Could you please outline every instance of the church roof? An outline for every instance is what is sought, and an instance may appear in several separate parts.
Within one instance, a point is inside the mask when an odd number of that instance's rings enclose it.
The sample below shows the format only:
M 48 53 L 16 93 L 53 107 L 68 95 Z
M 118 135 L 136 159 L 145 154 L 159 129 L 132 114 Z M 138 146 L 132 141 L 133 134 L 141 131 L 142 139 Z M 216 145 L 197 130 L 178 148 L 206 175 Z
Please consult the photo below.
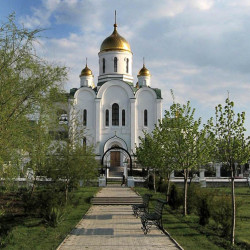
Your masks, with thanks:
M 126 41 L 126 39 L 121 36 L 117 31 L 117 25 L 115 22 L 114 26 L 114 30 L 112 34 L 103 41 L 100 48 L 100 52 L 106 51 L 119 50 L 123 51 L 127 51 L 131 52 L 130 44 Z
M 92 71 L 88 68 L 87 63 L 85 67 L 83 70 L 82 69 L 80 76 L 91 76 L 92 75 Z
M 139 71 L 138 76 L 150 76 L 150 72 L 149 71 L 145 66 L 145 64 L 143 64 L 143 66 L 141 70 Z

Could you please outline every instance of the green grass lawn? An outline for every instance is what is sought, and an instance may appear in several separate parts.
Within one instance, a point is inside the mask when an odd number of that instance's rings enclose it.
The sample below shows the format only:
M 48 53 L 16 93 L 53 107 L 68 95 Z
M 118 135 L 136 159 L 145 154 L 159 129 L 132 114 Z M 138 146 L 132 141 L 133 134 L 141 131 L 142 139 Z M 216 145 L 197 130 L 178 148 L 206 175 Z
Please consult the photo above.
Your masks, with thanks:
M 236 222 L 236 241 L 238 244 L 234 248 L 230 248 L 230 244 L 228 240 L 222 239 L 212 227 L 203 227 L 198 224 L 198 216 L 193 214 L 183 217 L 180 212 L 175 212 L 167 205 L 164 210 L 163 217 L 163 226 L 180 245 L 185 249 L 216 249 L 250 249 L 250 188 L 236 188 L 236 199 L 240 202 L 240 206 L 238 210 Z M 161 193 L 154 193 L 154 192 L 144 188 L 136 188 L 136 191 L 141 194 L 148 193 L 152 193 L 154 198 L 160 198 L 165 199 L 165 195 Z M 230 194 L 230 188 L 220 188 L 220 189 Z M 154 202 L 150 202 L 150 209 L 153 209 Z M 247 243 L 242 245 L 238 243 Z
M 47 226 L 42 222 L 41 218 L 27 217 L 21 217 L 15 219 L 15 224 L 5 240 L 7 245 L 4 249 L 9 249 L 13 250 L 18 249 L 39 249 L 43 250 L 56 249 L 57 247 L 62 241 L 66 236 L 75 226 L 87 211 L 90 206 L 90 198 L 100 189 L 96 187 L 82 187 L 74 192 L 71 204 L 66 207 L 62 222 L 55 228 Z

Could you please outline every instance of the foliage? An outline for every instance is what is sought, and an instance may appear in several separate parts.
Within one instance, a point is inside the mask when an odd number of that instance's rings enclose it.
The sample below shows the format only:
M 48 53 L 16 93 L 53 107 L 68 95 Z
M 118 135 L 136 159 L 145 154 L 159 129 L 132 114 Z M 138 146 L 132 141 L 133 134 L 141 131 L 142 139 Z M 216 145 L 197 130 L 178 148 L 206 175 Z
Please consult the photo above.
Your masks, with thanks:
M 4 221 L 4 225 L 8 226 L 9 230 L 7 236 L 2 238 L 2 244 L 0 248 L 7 249 L 56 249 L 65 237 L 66 235 L 70 233 L 75 226 L 87 211 L 91 205 L 89 201 L 99 189 L 98 187 L 83 187 L 76 190 L 73 190 L 67 206 L 64 207 L 62 219 L 58 220 L 61 222 L 55 227 L 49 226 L 45 223 L 44 218 L 35 214 L 28 214 L 30 215 L 21 214 L 12 216 L 12 220 Z M 36 193 L 40 191 L 38 187 L 34 193 L 33 197 L 37 197 Z M 64 194 L 61 191 L 57 190 L 56 195 Z M 76 204 L 76 200 L 78 204 L 73 207 L 72 204 Z M 48 192 L 52 192 L 49 189 Z
M 64 186 L 65 195 L 65 199 L 66 203 L 68 199 L 68 192 L 70 187 L 76 187 L 79 185 L 79 181 L 82 180 L 86 182 L 96 178 L 98 174 L 98 168 L 99 166 L 95 158 L 93 147 L 88 146 L 80 144 L 78 141 L 73 141 L 69 138 L 63 142 L 59 142 L 54 144 L 54 148 L 53 152 L 50 156 L 49 162 L 50 168 L 48 169 L 47 176 L 51 177 L 54 181 L 59 182 Z
M 222 232 L 224 236 L 228 236 L 230 235 L 231 223 L 232 211 L 231 200 L 229 195 L 224 195 L 222 196 L 218 196 L 213 199 L 213 202 L 211 212 L 211 216 L 214 220 L 218 229 L 222 228 Z
M 48 124 L 46 122 L 52 108 L 52 104 L 62 94 L 61 85 L 66 76 L 66 68 L 60 67 L 50 64 L 37 56 L 35 47 L 37 46 L 36 42 L 38 41 L 41 30 L 37 29 L 33 30 L 29 30 L 23 27 L 19 27 L 16 23 L 14 14 L 12 14 L 5 23 L 2 23 L 0 30 L 0 128 L 0 175 L 10 179 L 17 176 L 23 166 L 22 164 L 24 159 L 31 158 L 31 164 L 33 168 L 44 165 L 44 157 L 46 153 L 44 150 L 47 138 L 44 134 L 44 130 Z M 35 123 L 38 119 L 39 123 Z
M 64 214 L 62 209 L 57 207 L 51 207 L 47 209 L 45 214 L 44 215 L 44 220 L 46 224 L 52 227 L 56 227 L 63 219 Z
M 179 208 L 180 207 L 182 202 L 181 199 L 181 195 L 178 188 L 177 189 L 176 185 L 172 184 L 170 188 L 170 192 L 169 199 L 168 203 L 170 207 L 174 210 Z
M 198 210 L 199 220 L 199 224 L 203 226 L 207 225 L 209 223 L 210 213 L 208 205 L 208 201 L 205 197 L 200 200 L 200 204 Z
M 235 114 L 234 109 L 234 104 L 228 97 L 225 102 L 224 108 L 220 103 L 215 109 L 215 123 L 212 118 L 208 121 L 207 128 L 209 132 L 209 136 L 213 138 L 213 147 L 211 152 L 214 160 L 219 162 L 223 162 L 225 167 L 231 172 L 231 198 L 232 202 L 231 231 L 231 241 L 232 245 L 234 244 L 235 236 L 236 213 L 235 200 L 234 182 L 236 170 L 237 165 L 246 163 L 250 157 L 250 137 L 246 138 L 244 133 L 246 130 L 244 126 L 245 118 L 245 112 Z
M 180 245 L 185 249 L 196 249 L 198 245 L 200 249 L 221 249 L 246 250 L 250 248 L 249 231 L 249 206 L 250 198 L 249 194 L 250 192 L 248 187 L 236 187 L 237 199 L 237 207 L 241 205 L 237 215 L 239 219 L 237 223 L 236 240 L 235 245 L 231 246 L 227 236 L 223 235 L 223 226 L 219 223 L 216 224 L 212 216 L 214 207 L 216 210 L 220 205 L 220 201 L 225 195 L 229 199 L 230 192 L 230 188 L 200 188 L 196 186 L 194 194 L 197 194 L 196 199 L 200 200 L 206 198 L 210 214 L 209 223 L 202 227 L 199 223 L 199 215 L 194 212 L 185 217 L 183 217 L 179 209 L 173 210 L 170 207 L 166 206 L 163 213 L 163 226 Z M 148 189 L 136 187 L 136 191 L 142 195 L 145 193 L 151 192 Z M 166 193 L 157 193 L 153 195 L 153 199 L 158 198 L 164 199 Z M 199 209 L 201 202 L 197 202 L 197 209 Z M 152 204 L 150 202 L 150 209 L 152 208 Z M 227 207 L 230 209 L 230 202 Z M 216 206 L 214 203 L 215 200 Z
M 188 197 L 187 188 L 188 190 L 187 182 L 189 175 L 190 171 L 198 170 L 200 165 L 206 164 L 209 160 L 208 139 L 206 136 L 206 129 L 200 129 L 201 122 L 201 118 L 195 121 L 194 117 L 195 109 L 192 109 L 189 102 L 186 103 L 188 104 L 182 105 L 174 103 L 171 106 L 169 111 L 165 111 L 165 115 L 162 121 L 161 126 L 166 135 L 165 140 L 164 148 L 167 148 L 168 165 L 173 166 L 175 169 L 180 171 L 183 170 L 184 180 L 183 212 L 185 216 L 187 213 L 187 195 Z

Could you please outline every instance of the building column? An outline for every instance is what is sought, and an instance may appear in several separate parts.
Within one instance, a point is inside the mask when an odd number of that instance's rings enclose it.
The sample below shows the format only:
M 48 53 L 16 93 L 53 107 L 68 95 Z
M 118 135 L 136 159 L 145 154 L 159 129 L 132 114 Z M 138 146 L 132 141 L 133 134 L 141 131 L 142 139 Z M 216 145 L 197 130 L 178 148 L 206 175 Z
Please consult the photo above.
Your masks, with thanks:
M 127 179 L 128 175 L 127 166 L 129 164 L 125 163 L 124 164 L 124 173 L 123 173 L 126 179 Z
M 199 172 L 199 178 L 201 179 L 205 179 L 205 169 L 202 167 L 200 167 Z
M 131 151 L 135 152 L 135 148 L 136 138 L 137 137 L 136 132 L 136 118 L 135 105 L 136 99 L 130 99 L 130 110 L 131 118 L 130 116 L 131 134 Z
M 170 175 L 170 180 L 175 178 L 175 175 L 173 170 Z
M 215 163 L 214 166 L 215 166 L 216 174 L 216 178 L 220 178 L 221 176 L 221 167 L 222 163 Z

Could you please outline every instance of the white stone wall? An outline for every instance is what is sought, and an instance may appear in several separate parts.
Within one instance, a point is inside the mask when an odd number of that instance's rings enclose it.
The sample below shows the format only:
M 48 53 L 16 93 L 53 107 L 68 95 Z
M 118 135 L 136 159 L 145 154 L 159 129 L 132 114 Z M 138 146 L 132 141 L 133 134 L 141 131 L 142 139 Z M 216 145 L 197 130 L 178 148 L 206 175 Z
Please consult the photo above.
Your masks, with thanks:
M 101 154 L 106 143 L 111 137 L 115 136 L 122 138 L 125 142 L 130 151 L 131 137 L 131 129 L 130 99 L 134 97 L 133 91 L 130 86 L 126 83 L 118 80 L 115 81 L 110 81 L 101 86 L 98 93 L 98 98 L 101 98 L 100 105 L 100 142 L 99 149 Z M 119 126 L 112 126 L 112 106 L 116 102 L 119 106 Z M 107 108 L 109 111 L 109 126 L 106 126 L 105 122 L 106 120 L 106 112 Z M 122 110 L 125 110 L 125 126 L 122 125 Z
M 93 76 L 80 76 L 80 83 L 81 87 L 92 87 L 92 88 L 94 87 Z
M 98 79 L 102 81 L 105 81 L 105 76 L 112 75 L 110 77 L 114 76 L 116 77 L 120 75 L 121 79 L 125 74 L 127 81 L 133 82 L 132 71 L 132 53 L 127 51 L 108 51 L 106 52 L 100 52 L 99 55 L 99 75 Z M 117 72 L 114 71 L 114 58 L 117 57 Z M 126 60 L 129 59 L 129 63 L 128 74 L 126 71 Z M 103 57 L 105 60 L 105 71 L 103 74 Z
M 157 97 L 154 91 L 151 89 L 147 87 L 142 87 L 144 88 L 139 89 L 136 94 L 136 118 L 137 126 L 135 138 L 135 143 L 138 144 L 139 142 L 138 136 L 143 136 L 143 132 L 142 131 L 144 130 L 148 132 L 152 132 L 158 119 L 158 115 L 157 108 L 158 108 L 157 101 Z M 148 122 L 147 126 L 144 126 L 144 110 L 147 110 L 148 115 Z
M 76 115 L 77 119 L 76 117 L 75 123 L 79 128 L 80 129 L 84 128 L 84 135 L 86 136 L 88 145 L 95 144 L 95 130 L 96 124 L 95 113 L 95 98 L 96 96 L 94 91 L 90 88 L 86 87 L 83 87 L 76 91 L 74 98 L 75 98 L 74 103 L 73 111 Z M 87 111 L 87 125 L 83 127 L 83 110 L 86 109 Z

